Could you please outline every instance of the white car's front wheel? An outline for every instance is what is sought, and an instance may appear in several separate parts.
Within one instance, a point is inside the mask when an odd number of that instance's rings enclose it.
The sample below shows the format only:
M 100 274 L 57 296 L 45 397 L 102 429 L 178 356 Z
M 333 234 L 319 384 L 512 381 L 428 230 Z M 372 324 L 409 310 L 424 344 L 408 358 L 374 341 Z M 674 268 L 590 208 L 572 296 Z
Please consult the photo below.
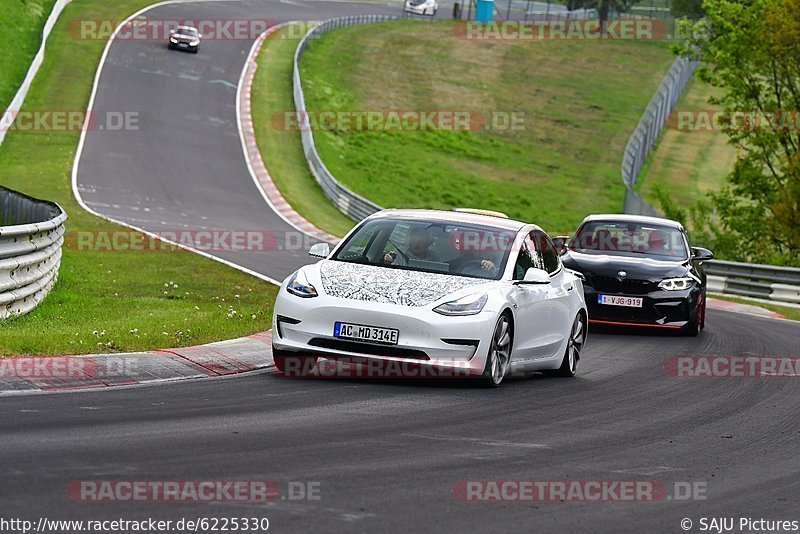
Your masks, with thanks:
M 485 368 L 482 377 L 482 381 L 487 385 L 495 387 L 500 385 L 508 370 L 513 342 L 513 327 L 507 314 L 503 314 L 498 319 L 492 337 Z
M 553 373 L 558 376 L 567 377 L 574 377 L 576 374 L 578 362 L 580 358 L 581 351 L 585 343 L 587 332 L 586 321 L 583 314 L 579 313 L 576 317 L 572 327 L 563 359 L 560 368 Z

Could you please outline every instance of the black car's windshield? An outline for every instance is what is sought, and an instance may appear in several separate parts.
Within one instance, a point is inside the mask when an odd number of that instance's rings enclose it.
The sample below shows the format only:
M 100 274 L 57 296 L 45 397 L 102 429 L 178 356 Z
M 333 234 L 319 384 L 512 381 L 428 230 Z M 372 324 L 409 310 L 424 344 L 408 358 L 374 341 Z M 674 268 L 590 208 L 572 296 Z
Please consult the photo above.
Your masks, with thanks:
M 176 35 L 177 34 L 195 37 L 197 34 L 196 30 L 189 28 L 177 28 L 175 31 Z
M 342 245 L 331 259 L 341 261 L 393 268 L 492 279 L 499 279 L 502 275 L 516 234 L 512 231 L 492 227 L 429 220 L 375 219 L 363 223 Z
M 672 227 L 644 223 L 600 221 L 590 221 L 581 226 L 569 242 L 569 249 L 582 253 L 627 256 L 645 256 L 663 260 L 684 260 L 688 258 L 688 252 L 685 239 L 681 231 Z

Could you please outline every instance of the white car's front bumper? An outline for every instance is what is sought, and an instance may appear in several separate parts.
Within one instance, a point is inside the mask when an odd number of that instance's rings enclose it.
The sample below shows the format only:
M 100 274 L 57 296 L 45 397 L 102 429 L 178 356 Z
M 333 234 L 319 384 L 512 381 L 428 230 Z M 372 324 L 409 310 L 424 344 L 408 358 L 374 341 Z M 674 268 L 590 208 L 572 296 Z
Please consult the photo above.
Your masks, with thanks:
M 305 299 L 289 294 L 283 285 L 276 300 L 273 321 L 273 345 L 276 349 L 303 356 L 315 356 L 332 359 L 362 359 L 409 363 L 420 366 L 452 371 L 463 376 L 483 373 L 497 314 L 487 309 L 473 316 L 444 316 L 433 311 L 430 306 L 414 307 L 332 297 L 328 295 Z M 335 321 L 387 328 L 399 329 L 398 344 L 391 346 L 345 341 L 333 336 Z M 278 316 L 289 319 L 279 321 Z

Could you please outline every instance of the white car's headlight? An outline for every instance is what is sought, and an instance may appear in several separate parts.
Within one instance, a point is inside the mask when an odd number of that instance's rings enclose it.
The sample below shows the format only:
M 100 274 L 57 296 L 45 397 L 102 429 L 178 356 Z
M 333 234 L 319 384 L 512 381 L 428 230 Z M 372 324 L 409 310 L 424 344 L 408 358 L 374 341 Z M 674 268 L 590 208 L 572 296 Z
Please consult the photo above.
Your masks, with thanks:
M 683 277 L 677 278 L 666 279 L 660 282 L 658 287 L 663 290 L 672 291 L 683 290 L 688 289 L 691 285 L 694 279 L 687 277 Z
M 307 278 L 302 270 L 298 270 L 288 280 L 286 288 L 288 292 L 299 297 L 306 298 L 316 297 L 318 294 L 314 286 L 309 283 Z
M 432 310 L 442 315 L 455 316 L 474 315 L 482 311 L 488 299 L 487 294 L 472 294 L 440 305 Z

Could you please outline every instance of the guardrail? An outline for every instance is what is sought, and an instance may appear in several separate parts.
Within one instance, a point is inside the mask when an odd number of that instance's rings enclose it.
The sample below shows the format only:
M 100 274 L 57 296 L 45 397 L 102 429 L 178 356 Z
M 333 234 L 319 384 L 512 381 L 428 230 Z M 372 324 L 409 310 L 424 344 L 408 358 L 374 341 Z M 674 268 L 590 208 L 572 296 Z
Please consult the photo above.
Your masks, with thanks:
M 698 62 L 679 57 L 674 62 L 649 103 L 636 128 L 629 139 L 625 149 L 621 171 L 623 182 L 626 188 L 623 207 L 624 213 L 644 215 L 659 216 L 658 211 L 645 201 L 635 190 L 637 178 L 646 158 L 658 137 L 662 128 L 697 66 Z
M 705 268 L 708 278 L 708 289 L 713 292 L 751 297 L 791 303 L 800 303 L 800 269 L 785 267 L 780 267 L 758 264 L 741 263 L 718 260 L 714 260 L 706 263 Z
M 310 169 L 316 180 L 326 194 L 338 209 L 355 221 L 359 221 L 383 208 L 365 198 L 351 191 L 339 182 L 329 171 L 318 154 L 311 129 L 309 123 L 298 65 L 300 57 L 307 47 L 309 40 L 336 28 L 360 24 L 382 22 L 400 18 L 393 15 L 359 15 L 330 19 L 309 30 L 299 43 L 294 55 L 293 76 L 293 87 L 295 106 L 298 116 L 298 126 L 300 130 L 303 149 Z
M 64 224 L 67 214 L 55 203 L 34 199 L 25 195 L 0 187 L 0 319 L 27 313 L 37 306 L 46 296 L 57 280 L 60 265 L 65 229 Z

